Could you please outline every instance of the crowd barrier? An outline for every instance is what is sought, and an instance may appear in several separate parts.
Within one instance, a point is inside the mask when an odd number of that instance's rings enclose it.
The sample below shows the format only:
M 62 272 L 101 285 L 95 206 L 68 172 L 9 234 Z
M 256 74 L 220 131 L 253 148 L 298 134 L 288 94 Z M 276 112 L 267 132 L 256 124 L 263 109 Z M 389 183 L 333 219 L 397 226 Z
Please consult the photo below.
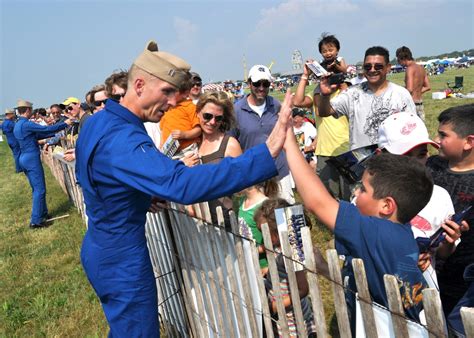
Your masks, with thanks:
M 258 254 L 253 243 L 240 235 L 235 215 L 230 215 L 232 231 L 225 231 L 221 209 L 217 211 L 219 224 L 212 224 L 208 204 L 204 203 L 193 205 L 195 217 L 191 217 L 181 205 L 172 204 L 157 213 L 147 215 L 146 236 L 157 285 L 161 330 L 168 337 L 274 337 L 274 320 L 271 314 L 263 279 L 260 275 Z M 398 283 L 395 276 L 385 275 L 384 279 L 389 305 L 389 310 L 371 302 L 363 260 L 353 259 L 357 288 L 357 337 L 446 337 L 446 325 L 438 292 L 435 288 L 422 290 L 426 321 L 423 326 L 405 319 Z M 42 159 L 48 166 L 87 224 L 87 220 L 81 189 L 76 183 L 73 163 L 64 161 L 60 155 L 44 154 Z M 342 281 L 339 258 L 336 250 L 332 249 L 326 251 L 329 266 L 339 337 L 352 337 L 344 294 L 345 288 Z M 309 291 L 318 337 L 329 336 L 316 264 L 312 255 L 306 255 L 305 271 L 310 287 Z M 308 336 L 303 319 L 296 279 L 291 257 L 289 244 L 284 242 L 282 246 L 289 279 L 291 297 L 299 338 Z M 289 333 L 283 301 L 277 280 L 273 280 L 280 328 L 283 337 L 288 337 Z M 271 276 L 278 276 L 275 257 L 268 227 L 265 223 L 262 229 Z M 461 313 L 467 336 L 474 337 L 474 308 L 462 308 Z M 302 228 L 303 252 L 314 252 L 309 228 Z

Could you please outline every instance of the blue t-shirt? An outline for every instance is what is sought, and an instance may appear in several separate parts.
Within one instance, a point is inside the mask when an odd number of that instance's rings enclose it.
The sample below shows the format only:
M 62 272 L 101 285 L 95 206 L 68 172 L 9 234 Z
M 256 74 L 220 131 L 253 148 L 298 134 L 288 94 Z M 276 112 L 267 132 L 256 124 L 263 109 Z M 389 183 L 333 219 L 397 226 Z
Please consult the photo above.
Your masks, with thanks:
M 375 302 L 388 307 L 388 303 L 384 285 L 383 275 L 388 274 L 394 275 L 398 279 L 404 309 L 407 316 L 414 320 L 419 321 L 419 313 L 422 309 L 422 291 L 427 285 L 417 264 L 419 253 L 418 247 L 409 224 L 401 224 L 380 218 L 361 215 L 357 207 L 341 200 L 336 221 L 335 234 L 336 248 L 339 254 L 346 256 L 343 272 L 344 278 L 349 277 L 349 283 L 348 287 L 352 290 L 356 290 L 355 280 L 352 269 L 352 258 L 361 258 L 364 262 L 370 294 Z M 349 308 L 354 301 L 353 293 L 349 294 Z

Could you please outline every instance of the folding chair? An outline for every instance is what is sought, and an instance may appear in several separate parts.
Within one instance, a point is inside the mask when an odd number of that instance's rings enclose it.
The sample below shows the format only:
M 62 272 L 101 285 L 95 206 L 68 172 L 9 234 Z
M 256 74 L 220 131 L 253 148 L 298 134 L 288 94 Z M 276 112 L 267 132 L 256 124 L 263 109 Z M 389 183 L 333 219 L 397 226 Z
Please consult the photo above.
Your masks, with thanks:
M 447 86 L 455 93 L 459 93 L 463 88 L 463 76 L 455 76 L 455 78 L 454 82 L 450 81 L 447 82 Z

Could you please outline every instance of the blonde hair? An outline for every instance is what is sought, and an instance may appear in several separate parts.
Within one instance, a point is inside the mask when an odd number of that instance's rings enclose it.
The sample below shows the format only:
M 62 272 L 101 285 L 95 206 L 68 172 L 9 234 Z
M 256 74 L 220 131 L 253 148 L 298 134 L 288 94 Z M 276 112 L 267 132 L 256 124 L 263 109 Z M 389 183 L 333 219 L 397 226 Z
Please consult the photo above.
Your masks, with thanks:
M 204 106 L 208 103 L 212 103 L 222 108 L 223 110 L 223 120 L 219 128 L 220 132 L 225 132 L 233 128 L 236 123 L 233 104 L 226 93 L 218 91 L 212 92 L 207 92 L 201 95 L 197 104 L 196 111 L 198 113 L 200 113 Z

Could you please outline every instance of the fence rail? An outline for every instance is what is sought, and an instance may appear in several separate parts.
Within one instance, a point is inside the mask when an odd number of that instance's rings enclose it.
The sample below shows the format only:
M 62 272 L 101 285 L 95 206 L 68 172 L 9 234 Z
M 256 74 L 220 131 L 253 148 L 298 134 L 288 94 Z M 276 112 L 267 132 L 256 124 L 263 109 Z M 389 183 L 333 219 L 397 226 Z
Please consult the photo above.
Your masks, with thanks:
M 156 279 L 161 327 L 167 337 L 274 337 L 277 322 L 283 336 L 291 336 L 279 283 L 275 256 L 268 228 L 265 224 L 262 229 L 277 307 L 277 316 L 273 315 L 260 270 L 257 250 L 253 242 L 240 235 L 235 215 L 230 215 L 232 231 L 225 231 L 222 210 L 217 210 L 218 224 L 212 225 L 208 203 L 194 204 L 195 218 L 188 215 L 183 206 L 171 203 L 169 207 L 155 214 L 148 214 L 145 229 L 149 251 Z M 395 276 L 384 275 L 385 286 L 390 308 L 385 309 L 371 301 L 363 261 L 355 258 L 353 264 L 358 292 L 357 297 L 361 325 L 356 328 L 356 335 L 370 337 L 446 337 L 446 328 L 438 292 L 434 288 L 422 291 L 427 324 L 421 325 L 407 320 L 404 316 L 399 289 Z M 59 155 L 43 154 L 43 160 L 48 166 L 87 224 L 87 218 L 81 189 L 76 183 L 73 163 L 66 162 Z M 341 278 L 340 261 L 336 250 L 330 249 L 327 253 L 331 285 L 333 290 L 335 311 L 340 337 L 352 337 L 344 294 L 345 289 Z M 309 293 L 318 337 L 328 337 L 320 283 L 313 255 L 306 255 L 305 270 L 309 285 Z M 286 264 L 298 336 L 307 336 L 301 308 L 295 273 L 291 264 Z M 474 337 L 474 308 L 462 308 L 461 313 L 467 336 Z M 314 252 L 309 229 L 302 228 L 303 252 Z M 291 263 L 289 243 L 281 243 L 286 263 Z

